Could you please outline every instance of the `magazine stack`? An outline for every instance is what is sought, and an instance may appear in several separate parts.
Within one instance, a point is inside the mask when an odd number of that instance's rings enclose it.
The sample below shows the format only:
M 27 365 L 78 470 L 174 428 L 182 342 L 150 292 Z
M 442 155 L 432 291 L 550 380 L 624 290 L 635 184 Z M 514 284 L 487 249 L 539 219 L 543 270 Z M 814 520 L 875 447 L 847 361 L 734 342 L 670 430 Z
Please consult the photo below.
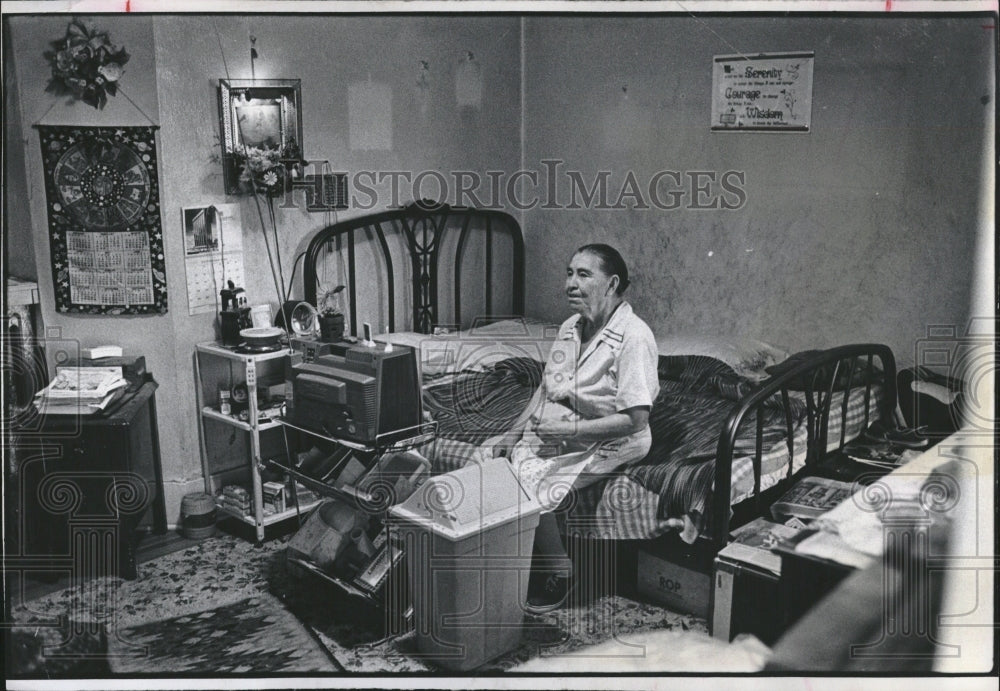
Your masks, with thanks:
M 34 403 L 40 414 L 47 415 L 90 415 L 104 410 L 124 393 L 128 381 L 123 377 L 121 367 L 72 367 L 58 368 L 54 381 L 35 395 Z

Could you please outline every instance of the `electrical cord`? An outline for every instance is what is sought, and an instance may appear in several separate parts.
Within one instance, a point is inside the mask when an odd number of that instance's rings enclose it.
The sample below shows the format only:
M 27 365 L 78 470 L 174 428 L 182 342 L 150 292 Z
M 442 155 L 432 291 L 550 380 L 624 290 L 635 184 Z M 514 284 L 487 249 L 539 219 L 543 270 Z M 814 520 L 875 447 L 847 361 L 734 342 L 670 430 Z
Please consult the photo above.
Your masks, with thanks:
M 299 265 L 300 260 L 302 260 L 307 252 L 308 251 L 303 250 L 294 260 L 291 274 L 286 291 L 286 295 L 291 295 L 293 289 L 295 276 Z

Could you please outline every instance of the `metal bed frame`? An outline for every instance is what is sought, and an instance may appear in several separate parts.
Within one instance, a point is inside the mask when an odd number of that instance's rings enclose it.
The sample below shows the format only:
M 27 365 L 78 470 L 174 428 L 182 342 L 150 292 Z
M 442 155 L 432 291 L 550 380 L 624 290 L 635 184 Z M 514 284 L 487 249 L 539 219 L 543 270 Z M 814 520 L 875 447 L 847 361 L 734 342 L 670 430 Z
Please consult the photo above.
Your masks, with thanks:
M 328 248 L 346 243 L 347 263 L 347 285 L 352 333 L 357 333 L 356 281 L 359 274 L 355 253 L 358 236 L 373 237 L 385 267 L 389 331 L 397 331 L 395 304 L 396 276 L 386 234 L 391 231 L 403 236 L 411 265 L 413 306 L 409 322 L 403 329 L 430 334 L 444 317 L 438 279 L 440 272 L 451 266 L 454 273 L 454 326 L 462 326 L 462 289 L 471 280 L 463 271 L 470 233 L 485 233 L 484 310 L 485 315 L 524 316 L 525 250 L 520 228 L 513 216 L 499 211 L 457 207 L 423 201 L 404 208 L 348 220 L 320 229 L 307 246 L 304 269 L 304 299 L 315 306 L 317 293 L 317 261 Z M 731 469 L 739 428 L 753 415 L 757 421 L 753 496 L 736 506 L 750 506 L 756 515 L 763 515 L 765 496 L 777 498 L 790 483 L 795 453 L 789 391 L 804 391 L 807 410 L 807 467 L 815 465 L 825 457 L 835 381 L 846 372 L 848 384 L 841 407 L 841 436 L 837 449 L 844 447 L 848 398 L 859 361 L 866 362 L 864 372 L 874 372 L 873 361 L 878 358 L 882 392 L 880 418 L 891 422 L 896 401 L 895 360 L 889 347 L 876 344 L 854 344 L 824 350 L 781 375 L 764 381 L 737 403 L 720 431 L 716 459 L 713 496 L 729 497 L 731 485 Z M 774 396 L 780 396 L 784 407 L 789 451 L 789 468 L 784 480 L 763 494 L 760 490 L 763 425 L 762 405 Z M 729 501 L 712 502 L 711 530 L 696 541 L 695 550 L 700 553 L 699 561 L 718 552 L 727 543 L 731 522 Z M 505 234 L 512 240 L 510 272 L 504 267 L 498 273 L 494 247 L 494 237 Z M 510 277 L 511 284 L 511 305 L 499 307 L 494 303 L 494 286 Z M 443 238 L 454 231 L 459 234 L 454 256 L 442 257 Z M 865 376 L 865 428 L 872 412 L 872 376 Z
M 780 396 L 785 417 L 789 462 L 785 479 L 778 486 L 780 492 L 787 488 L 791 477 L 795 451 L 789 391 L 802 391 L 805 397 L 807 434 L 805 468 L 818 464 L 827 454 L 829 422 L 836 383 L 840 375 L 846 372 L 846 381 L 840 407 L 840 436 L 836 451 L 842 450 L 848 441 L 846 437 L 848 402 L 852 391 L 858 387 L 853 384 L 859 361 L 863 361 L 864 404 L 865 408 L 863 429 L 867 429 L 872 419 L 872 387 L 877 383 L 882 390 L 878 419 L 892 421 L 896 402 L 896 364 L 892 351 L 888 346 L 876 344 L 853 344 L 828 349 L 800 363 L 782 374 L 767 379 L 741 400 L 724 423 L 719 440 L 716 458 L 714 496 L 729 496 L 731 484 L 731 469 L 738 432 L 742 424 L 752 414 L 756 421 L 755 453 L 753 457 L 754 487 L 753 497 L 744 501 L 753 501 L 756 515 L 762 514 L 762 495 L 760 490 L 764 403 L 775 396 Z M 730 521 L 728 502 L 713 502 L 711 540 L 716 552 L 727 544 Z M 879 369 L 873 368 L 876 357 L 879 361 Z
M 454 265 L 453 326 L 462 326 L 462 289 L 468 279 L 463 270 L 470 233 L 484 232 L 485 250 L 483 283 L 485 295 L 485 315 L 498 314 L 494 299 L 494 287 L 496 280 L 495 235 L 505 234 L 513 241 L 511 272 L 512 301 L 505 315 L 524 316 L 524 244 L 520 226 L 511 215 L 498 211 L 458 207 L 421 201 L 400 209 L 344 221 L 322 229 L 313 237 L 306 250 L 304 270 L 304 293 L 306 302 L 316 306 L 317 273 L 316 264 L 322 252 L 342 241 L 346 241 L 348 268 L 347 290 L 352 332 L 357 333 L 357 289 L 356 237 L 362 234 L 373 233 L 386 270 L 387 304 L 389 331 L 396 331 L 395 299 L 396 275 L 386 235 L 386 228 L 403 235 L 411 262 L 413 308 L 409 330 L 430 334 L 443 317 L 438 279 L 440 266 Z M 454 256 L 442 259 L 443 238 L 452 231 L 459 234 Z

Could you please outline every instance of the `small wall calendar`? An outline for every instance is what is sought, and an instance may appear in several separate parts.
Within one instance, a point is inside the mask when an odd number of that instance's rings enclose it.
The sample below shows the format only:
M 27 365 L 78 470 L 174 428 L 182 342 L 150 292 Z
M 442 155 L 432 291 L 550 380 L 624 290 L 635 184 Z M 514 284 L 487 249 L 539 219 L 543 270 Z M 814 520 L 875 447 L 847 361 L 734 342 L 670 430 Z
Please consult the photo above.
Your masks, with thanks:
M 229 280 L 238 286 L 244 285 L 244 272 L 241 217 L 238 204 L 217 204 L 182 208 L 182 215 L 189 310 L 190 315 L 219 311 L 220 307 L 220 292 Z

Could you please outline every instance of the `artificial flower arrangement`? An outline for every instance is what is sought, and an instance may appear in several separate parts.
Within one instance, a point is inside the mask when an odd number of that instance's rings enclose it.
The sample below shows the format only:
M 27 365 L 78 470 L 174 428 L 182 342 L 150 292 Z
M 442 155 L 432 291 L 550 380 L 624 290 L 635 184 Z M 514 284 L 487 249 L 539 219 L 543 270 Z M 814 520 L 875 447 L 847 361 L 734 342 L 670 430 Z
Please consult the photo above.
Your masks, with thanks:
M 240 172 L 240 181 L 245 191 L 252 194 L 255 190 L 269 196 L 275 196 L 285 191 L 286 179 L 289 174 L 289 163 L 297 164 L 300 157 L 298 148 L 294 141 L 281 149 L 252 147 L 238 148 L 233 155 Z
M 238 146 L 230 155 L 228 164 L 239 170 L 240 190 L 252 196 L 264 235 L 265 246 L 275 285 L 281 305 L 287 305 L 288 295 L 284 288 L 275 206 L 275 199 L 286 192 L 287 180 L 302 163 L 299 149 L 296 141 L 292 140 L 282 148 L 268 148 L 245 146 Z M 273 255 L 268 238 L 268 233 L 262 206 L 266 209 L 274 245 Z M 237 190 L 226 190 L 231 193 Z
M 53 49 L 44 54 L 51 66 L 52 74 L 46 90 L 61 95 L 70 94 L 96 108 L 103 109 L 107 101 L 107 94 L 116 95 L 119 81 L 130 56 L 123 47 L 116 46 L 110 40 L 106 32 L 99 32 L 90 28 L 80 20 L 74 19 L 68 25 L 65 38 L 52 42 Z

